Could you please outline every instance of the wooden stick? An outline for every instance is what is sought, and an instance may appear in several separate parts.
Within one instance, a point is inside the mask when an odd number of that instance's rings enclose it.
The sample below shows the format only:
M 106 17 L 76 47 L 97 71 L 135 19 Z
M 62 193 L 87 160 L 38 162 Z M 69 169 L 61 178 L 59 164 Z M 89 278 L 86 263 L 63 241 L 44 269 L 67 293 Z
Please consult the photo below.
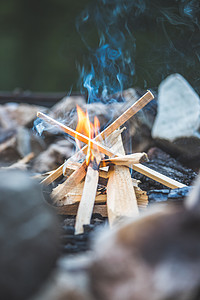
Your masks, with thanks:
M 109 177 L 107 187 L 107 199 L 108 217 L 109 223 L 111 226 L 123 217 L 132 217 L 138 214 L 138 210 L 135 192 L 133 187 L 132 180 L 130 172 L 128 168 L 123 166 L 119 166 L 111 166 L 109 170 Z M 124 150 L 121 136 L 118 136 L 118 142 L 111 148 L 114 152 L 117 148 L 121 155 L 125 154 Z M 115 134 L 115 132 L 112 133 Z
M 63 205 L 62 206 L 72 205 L 72 204 L 76 203 L 80 203 L 82 195 L 83 194 L 79 195 L 73 195 L 70 193 L 64 197 L 63 201 Z M 95 198 L 95 203 L 105 203 L 107 200 L 107 195 L 105 194 L 97 194 Z
M 77 203 L 76 203 L 72 205 L 66 205 L 58 207 L 55 207 L 57 214 L 62 215 L 71 215 L 76 216 L 77 214 L 79 204 Z M 108 217 L 107 206 L 106 204 L 95 204 L 93 208 L 93 214 L 99 214 L 103 217 Z M 139 209 L 141 210 L 145 210 L 146 208 L 146 204 L 138 204 Z
M 62 205 L 62 199 L 66 194 L 72 190 L 74 186 L 78 184 L 84 177 L 86 173 L 86 164 L 83 165 L 85 166 L 80 169 L 77 169 L 65 182 L 59 185 L 53 190 L 52 195 L 53 199 L 55 199 L 55 203 Z M 132 169 L 168 187 L 173 189 L 178 188 L 185 187 L 186 185 L 181 183 L 166 176 L 147 167 L 141 164 L 132 164 Z M 72 178 L 70 177 L 73 176 Z
M 48 185 L 58 178 L 58 177 L 62 175 L 64 176 L 68 176 L 72 174 L 71 170 L 75 171 L 82 165 L 79 163 L 74 161 L 74 160 L 78 155 L 80 151 L 77 153 L 76 153 L 68 160 L 58 168 L 55 170 L 50 172 L 41 182 L 42 183 Z M 107 172 L 103 171 L 105 170 L 100 170 L 99 175 L 100 177 L 107 178 Z M 118 131 L 119 135 L 127 128 L 124 127 Z M 115 143 L 115 139 L 114 139 L 110 142 L 113 144 Z M 77 175 L 79 175 L 78 173 Z
M 82 183 L 76 187 L 69 193 L 63 198 L 62 205 L 63 206 L 71 205 L 76 203 L 80 202 L 82 196 L 84 184 Z M 134 187 L 135 195 L 136 193 L 137 204 L 140 205 L 146 205 L 147 207 L 148 201 L 148 197 L 146 192 L 141 190 L 139 187 Z M 105 194 L 98 194 L 97 192 L 95 200 L 95 204 L 97 204 L 102 203 L 107 201 L 107 195 Z
M 90 224 L 90 222 L 94 205 L 95 201 L 96 194 L 99 176 L 99 172 L 98 171 L 101 158 L 100 155 L 96 155 L 93 162 L 90 162 L 89 167 L 88 165 L 87 173 L 85 178 L 85 182 L 83 192 L 79 206 L 76 218 L 75 229 L 75 234 L 80 234 L 84 232 L 83 224 L 84 225 Z
M 54 201 L 54 205 L 55 204 L 59 205 L 59 201 L 61 206 L 62 205 L 61 201 L 64 196 L 74 188 L 85 176 L 87 168 L 86 161 L 85 161 L 81 164 L 80 168 L 75 171 L 74 172 L 66 181 L 59 185 L 52 191 L 51 195 Z
M 74 186 L 78 185 L 81 180 L 85 177 L 86 171 L 86 165 L 85 163 L 85 168 L 79 169 L 81 170 L 77 169 L 76 170 L 73 175 L 73 184 L 72 186 L 70 176 L 68 179 L 53 190 L 52 195 L 51 195 L 54 200 L 54 203 L 61 206 L 62 202 L 63 195 L 68 193 L 72 190 Z M 112 145 L 116 143 L 117 135 L 110 140 L 110 144 Z M 106 172 L 100 171 L 101 176 L 104 175 L 107 179 Z M 120 130 L 119 129 L 118 135 L 120 135 L 122 131 L 123 133 L 124 128 Z M 69 165 L 73 163 L 69 161 Z
M 153 94 L 149 91 L 148 91 L 138 100 L 120 116 L 111 124 L 100 133 L 100 134 L 94 139 L 98 141 L 102 138 L 104 139 L 121 126 L 146 105 L 152 100 L 154 99 L 154 98 Z M 49 184 L 62 175 L 62 171 L 64 164 L 63 164 L 44 180 L 43 179 L 43 183 L 48 184 Z M 81 151 L 87 154 L 87 145 L 80 150 Z
M 181 183 L 166 176 L 145 166 L 141 164 L 134 164 L 132 167 L 132 169 L 154 180 L 172 189 L 185 187 L 186 185 Z
M 79 205 L 80 204 L 76 203 L 72 205 L 68 205 L 57 207 L 55 209 L 57 213 L 57 214 L 62 215 L 73 215 L 73 216 L 77 215 L 78 207 Z M 103 204 L 104 205 L 94 205 L 93 209 L 93 213 L 95 214 L 99 214 L 104 217 L 107 217 L 107 205 Z
M 108 166 L 117 165 L 130 167 L 134 164 L 138 164 L 139 163 L 148 161 L 148 158 L 146 153 L 134 153 L 134 154 L 117 157 L 112 158 L 108 159 L 105 159 L 101 161 L 100 166 Z
M 97 149 L 104 154 L 108 156 L 115 156 L 115 155 L 110 149 L 103 145 L 97 142 L 93 139 L 91 139 L 84 135 L 57 121 L 43 113 L 39 112 L 37 113 L 37 117 L 38 117 L 51 124 L 54 125 L 58 126 L 58 127 L 71 136 L 78 139 L 80 141 L 90 145 L 92 149 Z

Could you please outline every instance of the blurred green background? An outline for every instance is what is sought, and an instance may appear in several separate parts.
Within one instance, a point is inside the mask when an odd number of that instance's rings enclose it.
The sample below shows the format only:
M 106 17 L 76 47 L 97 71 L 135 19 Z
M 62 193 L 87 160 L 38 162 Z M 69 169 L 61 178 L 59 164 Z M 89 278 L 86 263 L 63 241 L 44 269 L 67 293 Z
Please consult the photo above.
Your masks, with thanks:
M 88 4 L 88 0 L 75 1 L 63 0 L 43 0 L 39 1 L 15 0 L 0 0 L 0 91 L 12 90 L 18 87 L 24 89 L 29 89 L 33 91 L 69 91 L 77 83 L 78 73 L 76 66 L 76 61 L 81 61 L 82 57 L 86 50 L 83 46 L 81 39 L 75 28 L 75 20 L 82 10 Z
M 98 0 L 83 0 L 79 1 L 59 0 L 43 0 L 39 1 L 15 0 L 0 0 L 0 91 L 11 91 L 18 87 L 26 90 L 46 92 L 71 91 L 78 91 L 77 84 L 79 76 L 77 64 L 83 65 L 84 57 L 89 57 L 90 53 L 82 41 L 76 29 L 76 19 L 89 4 L 95 5 Z M 151 0 L 123 0 L 129 5 L 134 2 L 134 8 L 126 18 L 127 23 L 136 42 L 135 55 L 132 59 L 135 64 L 135 74 L 132 79 L 132 85 L 136 85 L 142 88 L 155 88 L 169 73 L 180 72 L 200 93 L 200 70 L 199 66 L 200 54 L 200 27 L 199 23 L 200 13 L 199 1 L 195 0 Z M 91 24 L 87 29 L 90 44 L 97 46 L 98 42 L 97 32 Z M 119 0 L 106 0 L 113 3 L 123 1 Z M 143 4 L 146 10 L 141 13 Z

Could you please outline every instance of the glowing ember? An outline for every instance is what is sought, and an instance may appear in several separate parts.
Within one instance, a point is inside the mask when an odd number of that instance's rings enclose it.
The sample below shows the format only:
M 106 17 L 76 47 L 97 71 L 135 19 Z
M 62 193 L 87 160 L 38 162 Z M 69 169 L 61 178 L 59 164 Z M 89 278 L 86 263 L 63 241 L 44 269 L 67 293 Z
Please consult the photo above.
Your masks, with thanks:
M 90 138 L 90 139 L 94 139 L 99 133 L 100 127 L 100 123 L 97 117 L 95 116 L 94 120 L 94 124 L 91 123 L 89 119 L 88 113 L 86 110 L 86 114 L 77 104 L 78 125 L 77 123 L 76 131 Z M 90 143 L 88 143 L 88 149 L 86 157 L 86 162 L 88 166 L 89 162 L 94 160 L 94 151 L 98 152 L 98 147 L 92 148 Z M 77 145 L 81 149 L 80 141 L 75 136 Z

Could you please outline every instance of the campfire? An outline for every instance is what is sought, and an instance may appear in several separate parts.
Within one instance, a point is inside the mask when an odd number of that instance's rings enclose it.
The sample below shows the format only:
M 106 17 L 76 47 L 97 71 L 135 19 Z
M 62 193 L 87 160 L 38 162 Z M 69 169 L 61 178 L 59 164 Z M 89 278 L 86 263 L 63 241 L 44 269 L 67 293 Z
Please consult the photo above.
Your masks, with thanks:
M 145 193 L 138 188 L 137 183 L 131 176 L 129 168 L 137 171 L 159 182 L 172 189 L 185 187 L 185 185 L 179 182 L 161 174 L 141 164 L 148 160 L 146 153 L 134 153 L 129 155 L 125 155 L 121 134 L 124 129 L 119 128 L 154 98 L 153 94 L 148 90 L 143 96 L 122 114 L 111 124 L 99 133 L 100 124 L 97 118 L 94 119 L 94 125 L 90 123 L 88 115 L 78 108 L 78 121 L 76 131 L 41 112 L 36 113 L 38 117 L 55 126 L 76 139 L 79 146 L 79 141 L 87 144 L 82 149 L 58 168 L 50 173 L 41 183 L 47 185 L 56 180 L 59 176 L 63 175 L 67 177 L 64 182 L 53 189 L 51 196 L 58 213 L 76 214 L 75 234 L 80 234 L 84 232 L 84 225 L 90 224 L 91 217 L 93 212 L 99 212 L 104 216 L 108 216 L 109 223 L 111 226 L 119 220 L 126 217 L 132 217 L 138 214 L 138 208 L 143 209 L 147 206 L 148 201 Z M 103 187 L 107 190 L 102 193 L 98 190 L 98 186 L 99 178 L 104 181 Z M 77 159 L 80 155 L 84 156 L 84 160 L 80 163 Z
M 124 92 L 124 102 L 107 105 L 101 103 L 85 104 L 84 100 L 68 97 L 62 100 L 49 109 L 31 106 L 26 107 L 22 104 L 11 108 L 7 105 L 1 107 L 3 124 L 9 124 L 7 120 L 15 121 L 17 132 L 7 126 L 2 130 L 1 155 L 2 160 L 6 158 L 9 163 L 2 168 L 1 175 L 5 198 L 2 196 L 3 213 L 10 216 L 6 226 L 10 227 L 13 216 L 15 227 L 13 239 L 13 253 L 16 264 L 16 274 L 20 270 L 25 258 L 32 255 L 32 259 L 29 263 L 32 269 L 37 265 L 39 284 L 32 280 L 36 292 L 43 283 L 43 278 L 48 276 L 52 267 L 52 262 L 58 259 L 57 272 L 53 277 L 59 287 L 50 281 L 43 299 L 49 299 L 48 290 L 57 300 L 63 289 L 68 297 L 74 289 L 78 294 L 75 299 L 80 299 L 80 295 L 84 294 L 85 299 L 89 299 L 85 293 L 94 294 L 95 299 L 115 299 L 115 290 L 123 290 L 124 276 L 132 281 L 134 290 L 130 295 L 137 294 L 142 300 L 147 298 L 143 286 L 144 279 L 150 283 L 157 278 L 157 272 L 150 262 L 156 258 L 157 267 L 160 268 L 162 254 L 170 257 L 165 263 L 170 266 L 167 282 L 171 281 L 171 246 L 179 256 L 174 259 L 180 262 L 189 272 L 193 272 L 180 254 L 183 250 L 189 262 L 191 250 L 195 257 L 198 247 L 191 246 L 188 251 L 188 238 L 192 245 L 198 244 L 199 227 L 192 223 L 198 224 L 198 216 L 194 200 L 186 201 L 188 208 L 184 208 L 184 202 L 196 173 L 179 162 L 153 144 L 140 143 L 139 148 L 135 141 L 132 153 L 127 151 L 127 136 L 134 140 L 146 120 L 140 119 L 145 111 L 152 114 L 151 108 L 157 95 L 149 90 L 141 96 L 132 89 Z M 27 224 L 24 220 L 33 221 L 33 232 L 28 230 L 32 237 L 32 243 L 17 232 L 24 226 L 25 233 Z M 3 268 L 10 244 L 6 231 L 3 237 L 5 250 L 2 259 Z M 34 121 L 39 132 L 42 127 L 47 128 L 43 138 L 33 133 L 32 126 Z M 106 109 L 116 109 L 115 117 L 110 121 L 110 110 L 105 121 Z M 31 294 L 31 290 L 16 287 L 13 293 L 27 293 Z M 37 150 L 37 140 L 46 143 L 46 148 Z M 175 75 L 168 79 L 186 83 L 180 76 Z M 29 169 L 31 174 L 16 173 L 17 169 L 24 170 Z M 19 243 L 24 245 L 23 257 L 18 249 Z M 87 286 L 82 287 L 81 282 L 89 282 L 94 292 Z M 30 137 L 35 138 L 29 150 L 27 146 Z M 139 289 L 135 278 L 141 277 L 142 284 Z M 109 295 L 111 280 L 116 285 L 111 290 L 113 296 Z M 24 287 L 24 277 L 30 276 L 25 273 L 21 279 L 21 286 Z M 152 203 L 156 203 L 157 212 L 152 211 Z M 157 280 L 162 295 L 162 281 Z M 10 275 L 6 265 L 3 273 Z M 151 287 L 149 289 L 153 300 L 154 292 Z M 95 228 L 102 228 L 103 234 L 102 239 L 100 231 Z M 62 277 L 67 278 L 63 288 Z M 35 255 L 35 247 L 31 246 L 37 244 L 37 255 Z M 62 251 L 58 256 L 57 246 Z M 11 289 L 8 283 L 6 293 Z M 173 109 L 169 115 L 173 119 Z M 40 180 L 35 187 L 35 179 Z M 26 205 L 31 212 L 26 213 Z M 148 142 L 147 134 L 143 139 Z M 43 197 L 39 189 L 43 188 Z M 45 261 L 47 268 L 42 268 Z M 166 291 L 171 295 L 171 288 Z M 24 154 L 18 154 L 22 149 Z M 169 103 L 170 110 L 173 104 Z M 62 234 L 57 232 L 58 227 Z M 75 277 L 79 274 L 80 280 Z M 40 215 L 42 222 L 38 221 Z M 74 287 L 69 286 L 70 281 Z M 29 108 L 32 113 L 27 113 Z M 175 96 L 180 95 L 176 91 Z M 183 243 L 179 243 L 181 237 Z

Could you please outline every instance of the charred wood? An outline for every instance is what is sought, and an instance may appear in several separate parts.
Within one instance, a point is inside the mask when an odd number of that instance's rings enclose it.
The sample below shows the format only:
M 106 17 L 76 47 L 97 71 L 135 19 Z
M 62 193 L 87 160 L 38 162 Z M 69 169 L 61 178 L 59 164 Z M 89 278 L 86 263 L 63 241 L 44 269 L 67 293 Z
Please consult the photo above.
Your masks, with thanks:
M 191 187 L 189 186 L 187 187 L 185 187 L 177 189 L 170 190 L 170 189 L 152 190 L 151 190 L 147 192 L 148 198 L 150 204 L 155 203 L 172 203 L 183 204 L 183 202 L 186 196 L 188 196 L 189 192 L 191 191 Z
M 186 185 L 190 186 L 197 175 L 193 170 L 188 168 L 184 166 L 175 159 L 173 158 L 168 154 L 164 152 L 158 148 L 152 148 L 148 151 L 147 155 L 148 153 L 149 162 L 144 163 L 144 165 L 169 177 L 182 183 Z M 165 189 L 167 188 L 163 185 L 137 172 L 133 172 L 133 177 L 136 179 L 141 181 L 141 182 L 140 186 L 142 190 L 146 190 L 146 191 L 158 189 Z

